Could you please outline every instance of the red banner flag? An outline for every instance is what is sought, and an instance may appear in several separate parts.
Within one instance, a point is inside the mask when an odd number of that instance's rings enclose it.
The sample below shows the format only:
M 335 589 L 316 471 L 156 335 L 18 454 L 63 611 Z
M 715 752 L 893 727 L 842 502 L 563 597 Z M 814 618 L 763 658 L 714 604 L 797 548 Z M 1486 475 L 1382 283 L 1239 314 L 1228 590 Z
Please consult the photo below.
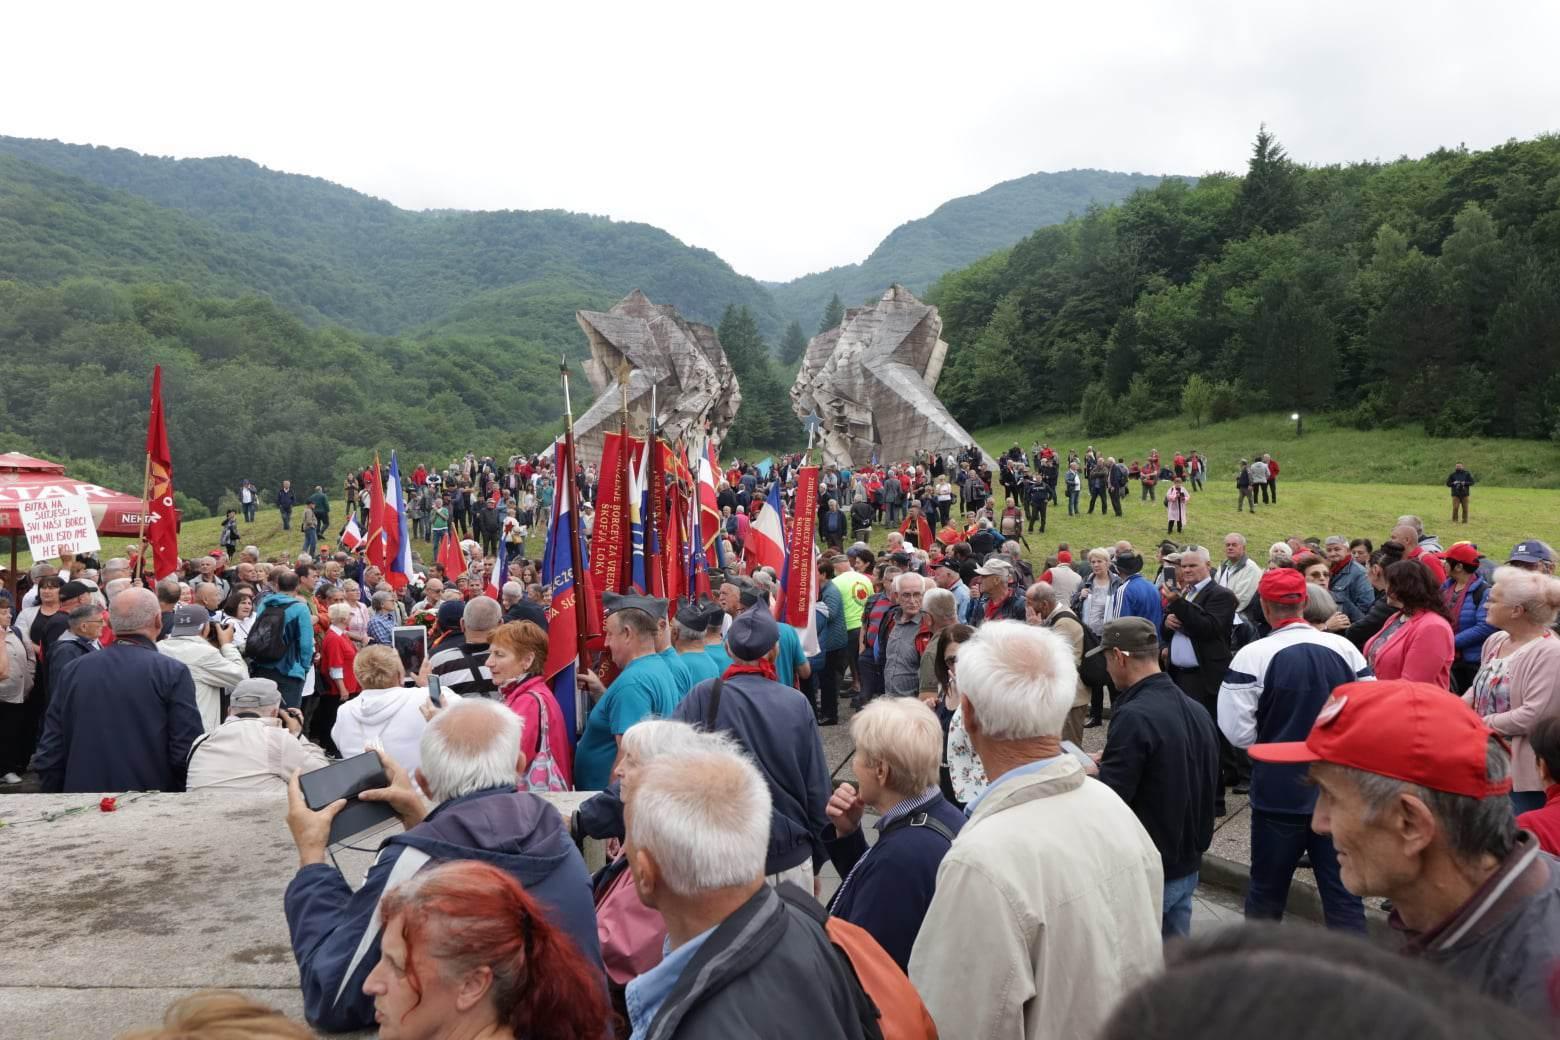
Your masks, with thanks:
M 455 531 L 451 530 L 442 540 L 435 561 L 444 567 L 446 580 L 451 583 L 465 573 L 467 568 L 465 557 Z
M 179 569 L 178 540 L 179 512 L 174 506 L 171 459 L 162 396 L 161 365 L 154 367 L 150 413 L 146 440 L 147 466 L 147 479 L 142 513 L 145 530 L 144 538 L 153 556 L 152 574 L 156 580 L 172 577 Z
M 598 475 L 596 511 L 591 542 L 591 574 L 596 595 L 606 592 L 623 593 L 632 592 L 631 548 L 628 503 L 628 474 L 639 442 L 620 433 L 607 433 L 604 439 L 603 453 Z
M 798 472 L 791 525 L 789 533 L 789 564 L 785 578 L 781 619 L 804 632 L 811 626 L 813 605 L 816 599 L 817 576 L 814 563 L 814 553 L 819 471 L 816 466 L 806 466 Z
M 369 490 L 370 496 L 369 523 L 366 539 L 366 560 L 387 574 L 390 563 L 389 551 L 386 542 L 386 505 L 383 493 L 383 483 L 379 457 L 376 453 Z

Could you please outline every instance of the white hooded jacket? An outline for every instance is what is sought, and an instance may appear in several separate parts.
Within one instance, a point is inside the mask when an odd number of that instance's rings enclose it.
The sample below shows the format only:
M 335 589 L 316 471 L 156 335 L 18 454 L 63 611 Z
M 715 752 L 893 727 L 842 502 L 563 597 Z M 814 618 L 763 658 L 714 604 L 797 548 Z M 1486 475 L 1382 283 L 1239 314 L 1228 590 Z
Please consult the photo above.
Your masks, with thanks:
M 362 753 L 370 742 L 377 743 L 411 774 L 420 764 L 420 739 L 427 723 L 421 712 L 421 705 L 428 701 L 427 689 L 411 687 L 397 687 L 387 689 L 367 690 L 341 704 L 331 735 L 342 757 L 347 758 Z M 447 704 L 459 698 L 446 690 L 443 697 Z

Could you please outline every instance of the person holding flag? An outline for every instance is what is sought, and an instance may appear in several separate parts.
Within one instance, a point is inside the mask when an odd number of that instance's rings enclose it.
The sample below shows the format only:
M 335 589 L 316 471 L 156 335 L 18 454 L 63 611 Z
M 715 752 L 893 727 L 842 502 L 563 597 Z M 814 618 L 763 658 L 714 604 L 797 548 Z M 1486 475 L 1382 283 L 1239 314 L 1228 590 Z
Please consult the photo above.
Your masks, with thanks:
M 684 695 L 656 646 L 658 624 L 666 609 L 666 601 L 642 596 L 604 593 L 606 649 L 619 672 L 608 686 L 591 669 L 580 674 L 579 683 L 594 701 L 576 750 L 575 779 L 578 790 L 601 790 L 607 788 L 618 760 L 621 739 L 626 730 L 647 716 L 668 717 Z

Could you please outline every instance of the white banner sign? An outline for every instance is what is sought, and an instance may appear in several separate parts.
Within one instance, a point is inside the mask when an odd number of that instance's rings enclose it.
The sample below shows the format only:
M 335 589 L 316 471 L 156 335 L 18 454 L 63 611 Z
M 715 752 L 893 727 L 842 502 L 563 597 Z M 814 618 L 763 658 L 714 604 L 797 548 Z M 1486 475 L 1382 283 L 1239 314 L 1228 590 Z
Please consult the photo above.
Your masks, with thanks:
M 53 498 L 20 502 L 16 505 L 34 562 L 68 555 L 100 550 L 100 543 L 87 499 L 83 495 L 68 494 Z

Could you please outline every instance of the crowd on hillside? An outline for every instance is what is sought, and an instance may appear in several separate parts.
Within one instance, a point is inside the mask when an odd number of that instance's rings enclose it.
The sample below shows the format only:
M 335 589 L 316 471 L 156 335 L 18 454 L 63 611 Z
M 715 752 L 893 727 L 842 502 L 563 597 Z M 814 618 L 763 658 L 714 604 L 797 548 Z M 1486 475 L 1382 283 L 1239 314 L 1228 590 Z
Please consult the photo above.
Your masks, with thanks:
M 994 461 L 973 449 L 821 474 L 816 638 L 776 619 L 783 575 L 750 564 L 751 514 L 775 481 L 793 502 L 799 458 L 733 464 L 717 484 L 723 526 L 709 600 L 607 595 L 599 658 L 565 691 L 543 681 L 550 629 L 536 565 L 522 550 L 556 491 L 547 459 L 464 459 L 438 472 L 419 465 L 405 490 L 419 540 L 456 539 L 465 573 L 421 561 L 402 590 L 346 545 L 266 560 L 255 546 L 218 548 L 148 589 L 123 558 L 41 564 L 0 601 L 0 780 L 15 785 L 30 770 L 43 791 L 285 789 L 300 863 L 284 901 L 308 1020 L 326 1031 L 379 1027 L 391 1036 L 635 1037 L 1103 1037 L 1200 1035 L 1238 1005 L 1220 1035 L 1293 1035 L 1296 1000 L 1346 1023 L 1391 1010 L 1419 1034 L 1538 1035 L 1560 1018 L 1560 657 L 1553 550 L 1534 538 L 1492 558 L 1468 540 L 1445 545 L 1410 515 L 1386 532 L 1304 533 L 1262 549 L 1234 531 L 1213 549 L 1182 541 L 1025 551 L 1060 486 L 1075 510 L 1083 484 L 1103 479 L 1100 504 L 1120 513 L 1134 466 L 1142 499 L 1202 488 L 1207 463 L 1195 450 L 1139 463 L 1019 447 Z M 329 831 L 341 803 L 310 810 L 296 776 L 367 751 L 379 754 L 390 785 L 363 793 L 402 821 L 357 889 L 332 864 Z M 1200 864 L 1231 795 L 1249 798 L 1251 866 L 1243 930 L 1190 938 Z M 1331 936 L 1259 926 L 1283 918 L 1292 876 L 1312 869 Z M 1367 898 L 1384 896 L 1405 957 L 1396 960 L 1363 939 Z M 1242 500 L 1275 503 L 1278 466 L 1260 454 L 1241 466 Z M 848 720 L 849 782 L 832 784 L 820 730 Z M 318 489 L 282 514 L 329 531 L 330 500 Z M 265 1016 L 235 996 L 183 1005 L 176 1014 Z M 540 795 L 567 789 L 593 793 L 566 818 Z M 588 838 L 606 843 L 608 864 L 592 877 L 578 849 Z M 574 476 L 587 526 L 598 474 L 584 466 Z M 349 516 L 371 492 L 358 473 L 345 482 Z M 407 626 L 427 630 L 425 655 L 397 644 Z M 1084 729 L 1107 724 L 1103 752 L 1082 751 Z M 496 542 L 514 533 L 519 547 L 495 575 Z M 824 863 L 842 880 L 825 893 Z

